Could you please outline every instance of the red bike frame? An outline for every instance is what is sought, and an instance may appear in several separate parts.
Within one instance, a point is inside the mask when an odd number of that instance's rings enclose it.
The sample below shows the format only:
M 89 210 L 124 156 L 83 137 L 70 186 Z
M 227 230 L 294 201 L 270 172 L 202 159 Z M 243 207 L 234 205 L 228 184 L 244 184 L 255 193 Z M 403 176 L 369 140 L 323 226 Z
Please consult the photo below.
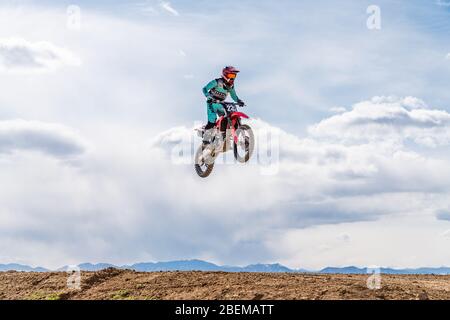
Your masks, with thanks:
M 236 112 L 232 112 L 230 116 L 229 116 L 231 120 L 231 132 L 235 143 L 238 143 L 238 137 L 236 134 L 236 128 L 235 130 L 236 124 L 240 118 L 244 118 L 248 119 L 249 117 L 245 114 L 244 113 L 235 111 Z M 216 123 L 216 127 L 220 132 L 221 128 L 221 125 L 223 120 L 227 120 L 225 116 L 221 116 L 217 121 Z M 230 128 L 225 128 L 228 129 Z

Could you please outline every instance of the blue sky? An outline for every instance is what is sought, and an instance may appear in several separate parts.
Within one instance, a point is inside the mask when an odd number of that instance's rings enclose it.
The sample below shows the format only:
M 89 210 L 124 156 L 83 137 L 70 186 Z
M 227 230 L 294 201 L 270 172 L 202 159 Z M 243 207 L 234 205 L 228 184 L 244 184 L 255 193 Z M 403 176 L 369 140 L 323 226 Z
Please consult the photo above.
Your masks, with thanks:
M 450 222 L 445 212 L 450 212 L 449 191 L 450 97 L 450 7 L 439 1 L 278 1 L 23 1 L 2 1 L 0 5 L 0 176 L 5 182 L 0 190 L 0 262 L 21 262 L 51 267 L 87 261 L 119 263 L 191 258 L 199 258 L 225 264 L 243 264 L 259 262 L 281 262 L 293 267 L 318 268 L 329 265 L 369 265 L 400 266 L 449 265 Z M 280 171 L 274 176 L 262 176 L 259 167 L 220 166 L 207 181 L 196 179 L 191 165 L 178 165 L 170 162 L 170 147 L 192 133 L 193 123 L 207 120 L 201 88 L 229 63 L 242 69 L 236 85 L 239 96 L 247 102 L 254 129 L 272 128 L 280 131 Z M 81 8 L 81 30 L 67 28 L 67 5 L 75 4 Z M 381 8 L 381 30 L 367 29 L 368 6 L 374 4 Z M 229 200 L 232 210 L 222 206 Z M 231 196 L 224 201 L 224 190 Z
M 371 1 L 343 1 L 338 5 L 333 5 L 328 1 L 312 2 L 286 1 L 275 3 L 261 0 L 255 8 L 253 1 L 240 1 L 221 3 L 206 1 L 180 1 L 170 3 L 180 15 L 176 16 L 161 8 L 162 0 L 129 2 L 117 1 L 81 1 L 77 3 L 84 9 L 86 14 L 97 13 L 150 26 L 154 25 L 175 30 L 192 30 L 196 32 L 187 40 L 195 44 L 187 59 L 175 68 L 156 71 L 158 77 L 175 78 L 181 72 L 198 74 L 186 89 L 196 93 L 206 80 L 216 75 L 223 62 L 216 62 L 214 46 L 220 43 L 229 50 L 220 54 L 244 70 L 240 86 L 251 85 L 256 87 L 255 82 L 278 76 L 285 78 L 274 87 L 249 93 L 242 93 L 252 105 L 259 105 L 257 116 L 271 117 L 271 121 L 298 132 L 312 121 L 317 121 L 327 115 L 328 109 L 336 105 L 345 106 L 378 95 L 417 96 L 442 109 L 450 97 L 446 85 L 449 79 L 448 66 L 444 58 L 448 50 L 448 32 L 450 28 L 449 9 L 432 1 L 381 1 L 377 3 L 382 11 L 382 28 L 380 32 L 368 30 L 365 25 L 368 17 L 366 10 Z M 195 116 L 200 118 L 198 95 L 184 101 L 187 108 L 179 111 L 185 121 L 196 110 Z M 14 1 L 18 3 L 31 3 L 64 11 L 69 2 Z M 167 39 L 167 44 L 179 45 L 181 51 L 184 43 L 181 37 Z M 295 124 L 286 121 L 286 114 L 297 114 Z M 297 88 L 287 89 L 292 81 L 298 81 Z M 157 45 L 162 49 L 173 50 L 169 46 L 164 49 L 164 43 Z M 205 61 L 200 67 L 196 61 Z M 286 90 L 298 91 L 292 94 Z

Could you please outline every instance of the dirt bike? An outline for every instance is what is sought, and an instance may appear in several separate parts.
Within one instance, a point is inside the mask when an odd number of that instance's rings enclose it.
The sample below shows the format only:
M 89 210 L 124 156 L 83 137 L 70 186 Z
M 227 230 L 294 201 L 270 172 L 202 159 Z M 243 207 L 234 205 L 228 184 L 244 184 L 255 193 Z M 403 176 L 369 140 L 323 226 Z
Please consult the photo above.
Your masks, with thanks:
M 246 114 L 237 111 L 237 106 L 244 106 L 237 103 L 225 102 L 221 102 L 225 110 L 225 115 L 221 116 L 216 122 L 214 129 L 207 130 L 213 133 L 208 144 L 202 144 L 197 150 L 195 158 L 195 170 L 200 177 L 205 178 L 210 175 L 214 167 L 215 160 L 220 153 L 225 152 L 231 149 L 231 143 L 233 144 L 234 158 L 241 163 L 247 163 L 252 155 L 254 148 L 254 135 L 250 126 L 241 123 L 242 118 L 248 119 L 249 118 Z M 206 133 L 205 127 L 197 129 L 198 134 L 202 139 Z

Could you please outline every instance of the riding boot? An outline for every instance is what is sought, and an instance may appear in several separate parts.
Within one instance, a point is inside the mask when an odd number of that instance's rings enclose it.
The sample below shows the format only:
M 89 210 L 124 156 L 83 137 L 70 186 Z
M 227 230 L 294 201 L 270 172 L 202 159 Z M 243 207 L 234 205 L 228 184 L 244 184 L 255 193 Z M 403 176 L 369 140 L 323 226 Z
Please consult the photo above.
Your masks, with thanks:
M 206 146 L 210 144 L 211 143 L 214 136 L 214 133 L 215 129 L 214 128 L 205 130 L 203 136 L 203 146 Z

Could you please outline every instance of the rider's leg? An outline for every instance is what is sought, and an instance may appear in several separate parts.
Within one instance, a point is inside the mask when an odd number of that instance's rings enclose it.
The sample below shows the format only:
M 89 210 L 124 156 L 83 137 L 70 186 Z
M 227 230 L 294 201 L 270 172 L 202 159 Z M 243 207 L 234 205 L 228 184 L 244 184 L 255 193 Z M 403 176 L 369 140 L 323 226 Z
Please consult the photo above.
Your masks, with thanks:
M 216 123 L 218 113 L 225 113 L 225 111 L 223 105 L 219 103 L 208 103 L 207 101 L 207 111 L 208 123 L 212 123 L 215 124 L 215 121 Z
M 205 131 L 203 135 L 203 144 L 205 145 L 210 143 L 211 142 L 214 135 L 215 129 L 215 123 L 213 122 L 209 122 L 209 120 L 207 124 L 205 127 Z
M 221 122 L 220 124 L 220 128 L 219 128 L 222 135 L 221 137 L 223 142 L 223 150 L 221 151 L 225 152 L 227 147 L 225 141 L 226 143 L 226 132 L 228 121 L 228 119 L 224 117 Z M 213 105 L 214 111 L 215 111 L 220 114 L 225 114 L 225 112 L 224 108 L 222 104 L 215 104 Z
M 205 130 L 213 129 L 215 126 L 215 122 L 209 122 L 209 120 L 206 126 L 205 125 Z
M 210 143 L 214 135 L 215 129 L 215 124 L 217 116 L 216 112 L 217 108 L 218 107 L 215 107 L 216 104 L 207 103 L 207 112 L 208 122 L 206 126 L 205 127 L 205 132 L 203 136 L 203 143 L 206 144 Z
M 214 103 L 212 104 L 211 104 L 213 112 L 216 114 L 220 113 L 225 114 L 225 110 L 223 105 L 220 103 Z

